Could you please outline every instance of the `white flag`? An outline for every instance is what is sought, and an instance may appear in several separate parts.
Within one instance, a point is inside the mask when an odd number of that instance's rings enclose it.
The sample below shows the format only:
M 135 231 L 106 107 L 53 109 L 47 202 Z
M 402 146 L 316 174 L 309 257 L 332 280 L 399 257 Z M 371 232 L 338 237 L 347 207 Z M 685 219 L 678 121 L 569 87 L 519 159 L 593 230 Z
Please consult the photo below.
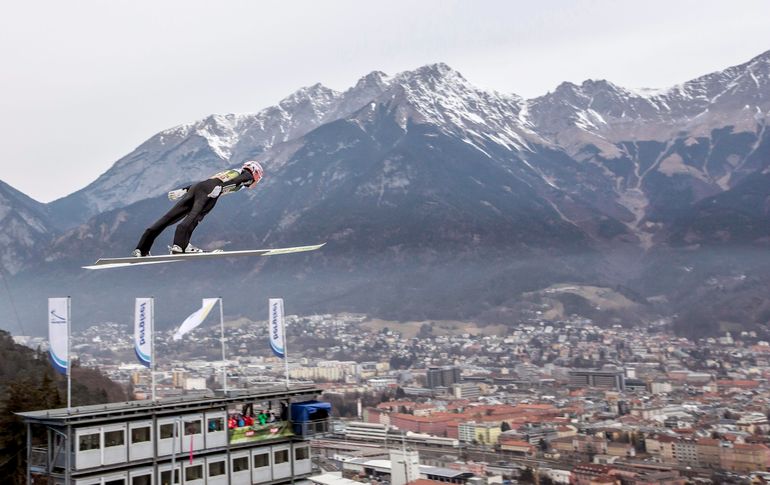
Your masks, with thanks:
M 202 307 L 187 318 L 177 330 L 173 336 L 173 340 L 180 340 L 182 336 L 189 332 L 201 324 L 219 300 L 219 298 L 204 298 L 202 301 Z
M 283 299 L 280 298 L 276 299 L 269 299 L 269 339 L 270 347 L 276 356 L 283 358 L 285 358 L 286 351 L 285 347 L 284 324 L 284 318 Z
M 70 297 L 64 298 L 49 298 L 48 302 L 49 320 L 49 350 L 52 362 L 56 370 L 62 374 L 67 375 L 69 364 L 69 336 L 70 314 Z
M 151 367 L 153 355 L 152 354 L 151 340 L 153 337 L 153 325 L 154 319 L 153 310 L 153 302 L 151 298 L 136 298 L 135 303 L 135 333 L 134 337 L 135 351 L 137 357 L 140 363 L 149 368 Z

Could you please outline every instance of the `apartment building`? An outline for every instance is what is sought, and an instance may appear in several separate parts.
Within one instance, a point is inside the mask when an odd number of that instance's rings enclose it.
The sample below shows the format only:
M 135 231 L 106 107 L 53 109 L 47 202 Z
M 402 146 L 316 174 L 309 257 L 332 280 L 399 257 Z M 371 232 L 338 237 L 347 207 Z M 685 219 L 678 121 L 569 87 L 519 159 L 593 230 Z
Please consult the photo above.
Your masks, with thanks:
M 493 445 L 498 443 L 498 439 L 501 433 L 500 423 L 496 422 L 488 422 L 480 423 L 473 421 L 463 422 L 458 424 L 458 435 L 459 441 L 467 443 L 476 443 L 480 444 Z
M 610 389 L 620 391 L 625 390 L 625 377 L 623 369 L 603 369 L 601 370 L 573 370 L 569 371 L 569 386 L 575 388 L 595 388 Z
M 659 456 L 663 462 L 691 466 L 696 466 L 740 472 L 765 471 L 770 465 L 770 448 L 763 444 L 755 443 L 735 443 L 707 438 L 700 438 L 696 440 L 666 436 L 660 436 L 656 438 L 650 438 L 646 440 L 648 453 Z

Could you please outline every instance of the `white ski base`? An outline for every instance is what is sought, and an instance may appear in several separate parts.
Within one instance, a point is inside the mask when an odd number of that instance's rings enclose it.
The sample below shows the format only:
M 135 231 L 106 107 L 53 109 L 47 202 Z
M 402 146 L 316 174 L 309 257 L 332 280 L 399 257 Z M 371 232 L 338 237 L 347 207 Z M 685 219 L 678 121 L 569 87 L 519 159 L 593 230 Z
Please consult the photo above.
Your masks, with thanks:
M 219 250 L 200 253 L 178 254 L 138 257 L 106 258 L 98 259 L 93 265 L 83 266 L 84 269 L 103 269 L 145 265 L 177 262 L 193 260 L 245 256 L 267 256 L 296 253 L 317 250 L 326 244 L 324 243 L 316 245 L 285 248 L 250 250 L 226 251 Z

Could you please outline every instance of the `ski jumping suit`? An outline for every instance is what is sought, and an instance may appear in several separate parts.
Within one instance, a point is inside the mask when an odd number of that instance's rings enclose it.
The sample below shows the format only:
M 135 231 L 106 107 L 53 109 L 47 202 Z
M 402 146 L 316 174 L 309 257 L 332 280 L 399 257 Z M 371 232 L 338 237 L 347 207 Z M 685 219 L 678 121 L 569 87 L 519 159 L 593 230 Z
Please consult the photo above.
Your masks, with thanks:
M 186 188 L 186 192 L 171 209 L 144 232 L 137 246 L 143 256 L 148 254 L 155 240 L 163 230 L 169 226 L 181 221 L 177 226 L 173 243 L 184 250 L 189 244 L 192 233 L 197 226 L 216 204 L 219 196 L 237 191 L 254 183 L 253 175 L 248 170 L 240 169 L 232 169 L 217 174 L 206 180 L 194 184 Z

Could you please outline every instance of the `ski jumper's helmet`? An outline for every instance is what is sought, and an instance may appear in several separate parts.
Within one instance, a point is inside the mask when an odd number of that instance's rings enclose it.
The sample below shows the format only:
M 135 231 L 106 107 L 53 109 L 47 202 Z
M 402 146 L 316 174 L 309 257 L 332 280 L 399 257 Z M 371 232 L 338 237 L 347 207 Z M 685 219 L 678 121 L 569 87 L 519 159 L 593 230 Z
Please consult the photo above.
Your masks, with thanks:
M 244 163 L 243 168 L 250 171 L 254 179 L 255 184 L 259 182 L 262 177 L 264 172 L 262 166 L 256 161 L 248 161 Z

